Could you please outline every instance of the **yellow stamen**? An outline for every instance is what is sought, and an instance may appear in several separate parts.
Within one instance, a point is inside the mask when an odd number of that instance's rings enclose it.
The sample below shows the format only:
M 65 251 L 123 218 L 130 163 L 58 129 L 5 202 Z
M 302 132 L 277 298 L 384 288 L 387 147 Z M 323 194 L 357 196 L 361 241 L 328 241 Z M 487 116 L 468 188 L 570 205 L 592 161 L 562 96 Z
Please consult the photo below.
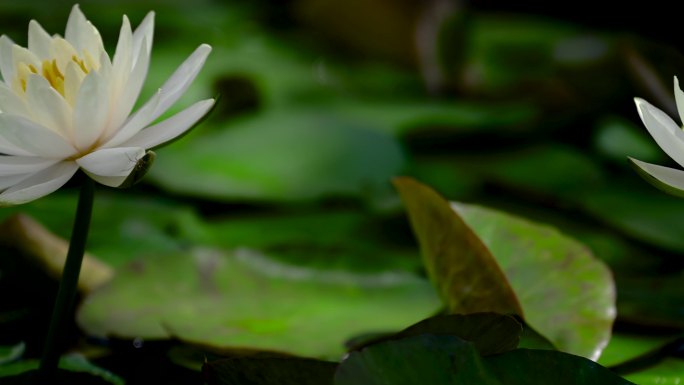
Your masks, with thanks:
M 79 65 L 79 66 L 84 73 L 88 75 L 89 71 L 85 64 L 85 62 L 81 59 L 75 56 L 75 55 L 73 56 L 72 57 L 72 61 Z
M 43 61 L 42 66 L 42 74 L 45 79 L 49 82 L 51 86 L 61 94 L 64 95 L 64 76 L 61 72 L 58 67 L 55 58 L 51 61 L 47 60 Z

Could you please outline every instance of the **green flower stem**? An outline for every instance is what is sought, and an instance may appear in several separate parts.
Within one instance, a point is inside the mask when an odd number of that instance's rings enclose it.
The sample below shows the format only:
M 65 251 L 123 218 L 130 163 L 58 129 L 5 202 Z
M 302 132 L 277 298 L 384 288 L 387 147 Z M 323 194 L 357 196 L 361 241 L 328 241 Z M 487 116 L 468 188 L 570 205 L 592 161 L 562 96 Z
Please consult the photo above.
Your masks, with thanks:
M 49 383 L 54 379 L 61 351 L 61 347 L 65 332 L 65 326 L 72 314 L 77 291 L 77 285 L 90 224 L 94 197 L 95 183 L 91 178 L 85 177 L 81 189 L 68 252 L 50 324 L 46 342 L 41 361 L 38 376 L 38 383 L 45 384 Z

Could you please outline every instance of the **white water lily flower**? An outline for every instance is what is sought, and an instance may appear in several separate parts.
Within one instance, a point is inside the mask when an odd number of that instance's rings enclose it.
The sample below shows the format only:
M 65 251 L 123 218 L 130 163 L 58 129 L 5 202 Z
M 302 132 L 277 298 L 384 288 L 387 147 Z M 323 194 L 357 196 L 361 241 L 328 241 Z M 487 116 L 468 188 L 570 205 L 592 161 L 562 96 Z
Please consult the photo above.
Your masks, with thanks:
M 666 154 L 684 168 L 684 130 L 672 119 L 665 113 L 644 100 L 636 97 L 635 102 L 642 121 L 656 142 Z M 647 163 L 633 158 L 629 158 L 637 171 L 649 182 L 661 190 L 677 196 L 684 197 L 684 171 L 668 167 Z M 684 122 L 684 93 L 679 86 L 678 77 L 674 77 L 674 88 L 675 98 L 680 120 Z
M 154 13 L 150 12 L 134 32 L 125 15 L 113 59 L 105 52 L 99 32 L 85 17 L 78 6 L 74 6 L 68 20 L 64 37 L 57 35 L 51 36 L 34 20 L 28 24 L 28 49 L 17 45 L 5 36 L 0 37 L 0 71 L 3 80 L 0 86 L 0 205 L 24 203 L 46 195 L 60 188 L 80 169 L 97 182 L 117 188 L 126 180 L 149 149 L 171 140 L 185 132 L 207 113 L 214 103 L 213 99 L 203 100 L 163 121 L 151 124 L 181 97 L 201 69 L 211 49 L 207 44 L 200 45 L 181 65 L 149 101 L 131 114 L 147 74 L 153 35 Z

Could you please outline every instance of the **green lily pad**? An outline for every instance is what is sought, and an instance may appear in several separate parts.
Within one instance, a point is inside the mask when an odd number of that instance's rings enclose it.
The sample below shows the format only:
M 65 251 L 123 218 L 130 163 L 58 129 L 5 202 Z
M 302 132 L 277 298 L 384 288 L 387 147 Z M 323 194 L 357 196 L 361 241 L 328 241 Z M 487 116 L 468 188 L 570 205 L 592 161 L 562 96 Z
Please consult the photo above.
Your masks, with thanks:
M 416 275 L 402 271 L 359 273 L 332 268 L 327 270 L 283 263 L 252 249 L 240 249 L 230 253 L 203 249 L 184 254 L 166 255 L 141 259 L 120 270 L 111 283 L 86 298 L 78 313 L 78 324 L 90 335 L 153 339 L 176 337 L 185 340 L 212 346 L 289 352 L 305 356 L 335 357 L 343 354 L 343 342 L 349 337 L 371 331 L 398 330 L 435 312 L 439 304 L 430 284 Z
M 599 188 L 591 189 L 582 194 L 578 194 L 575 199 L 587 212 L 613 227 L 618 229 L 629 236 L 667 250 L 678 251 L 684 250 L 684 239 L 679 231 L 681 224 L 681 219 L 684 214 L 684 206 L 680 199 L 661 192 L 641 181 L 637 174 L 628 180 L 611 179 L 611 183 Z
M 222 200 L 238 199 L 257 200 L 297 201 L 316 199 L 325 196 L 354 196 L 371 195 L 386 188 L 387 181 L 399 171 L 402 165 L 402 153 L 397 142 L 387 135 L 352 121 L 347 121 L 339 117 L 304 111 L 287 110 L 269 112 L 239 121 L 220 131 L 206 132 L 201 136 L 175 143 L 164 149 L 164 156 L 160 155 L 149 175 L 160 186 L 174 192 Z
M 451 335 L 456 336 L 466 341 L 472 342 L 477 351 L 484 356 L 501 353 L 515 349 L 520 341 L 520 336 L 523 331 L 522 327 L 513 317 L 494 313 L 473 313 L 465 315 L 441 315 L 429 318 L 407 328 L 398 333 L 364 341 L 361 345 L 354 346 L 352 350 L 358 350 L 371 345 L 390 340 L 397 340 L 421 334 L 444 335 Z
M 230 249 L 237 248 L 247 248 L 260 250 L 270 257 L 289 264 L 325 269 L 333 268 L 361 272 L 374 272 L 378 273 L 389 270 L 417 271 L 423 268 L 414 248 L 400 244 L 404 233 L 396 230 L 398 226 L 392 224 L 386 218 L 370 216 L 364 212 L 349 210 L 328 210 L 324 213 L 318 212 L 302 212 L 240 216 L 232 216 L 225 218 L 215 218 L 204 224 L 198 235 L 208 235 L 204 238 L 196 237 L 197 243 Z
M 200 227 L 196 225 L 198 221 L 193 209 L 168 200 L 137 195 L 130 193 L 124 194 L 110 192 L 103 188 L 96 192 L 87 251 L 115 268 L 147 253 L 177 252 L 182 249 L 187 238 L 202 237 L 197 232 Z M 65 239 L 69 240 L 78 197 L 65 191 L 59 192 L 27 204 L 3 209 L 0 213 L 0 221 L 17 212 L 23 212 L 32 216 L 56 234 Z M 177 234 L 187 229 L 188 234 Z
M 561 233 L 555 228 L 501 212 L 473 205 L 453 204 L 454 209 L 484 242 L 500 264 L 523 307 L 526 321 L 561 350 L 597 360 L 610 338 L 612 325 L 616 315 L 615 286 L 609 269 L 599 260 L 594 257 L 589 249 L 577 241 Z
M 503 130 L 517 132 L 533 127 L 534 120 L 538 118 L 539 112 L 534 105 L 523 103 L 479 103 L 468 100 L 435 101 L 415 100 L 393 100 L 384 102 L 372 101 L 355 101 L 341 100 L 333 105 L 335 111 L 339 111 L 346 116 L 352 116 L 372 122 L 384 130 L 388 130 L 396 135 L 403 136 L 423 131 L 430 133 L 440 132 L 458 134 L 469 134 Z
M 604 366 L 614 366 L 622 363 L 626 361 L 642 355 L 659 347 L 672 340 L 675 337 L 671 335 L 647 335 L 619 333 L 614 333 L 609 343 L 604 350 L 600 358 L 597 362 Z
M 658 163 L 666 161 L 662 151 L 649 135 L 645 129 L 638 127 L 631 121 L 621 117 L 610 116 L 602 119 L 597 123 L 594 136 L 594 145 L 600 154 L 624 166 L 626 161 L 627 156 L 633 157 L 651 163 Z
M 503 300 L 502 294 L 496 294 L 495 285 L 509 284 L 520 303 L 526 322 L 563 351 L 597 359 L 609 340 L 615 313 L 615 287 L 610 272 L 603 263 L 595 259 L 586 247 L 553 228 L 500 212 L 476 206 L 455 203 L 451 205 L 429 188 L 414 181 L 403 179 L 398 184 L 404 198 L 430 272 L 438 287 L 453 286 L 462 289 L 442 292 L 451 310 L 462 311 L 457 306 L 465 295 L 471 299 L 492 296 L 497 300 Z M 472 257 L 485 255 L 487 263 L 501 267 L 503 275 L 497 269 L 493 275 L 483 267 L 485 263 Z M 485 279 L 493 283 L 479 287 L 468 281 L 477 277 L 475 284 L 481 284 Z M 485 301 L 480 300 L 474 306 L 489 306 Z M 452 271 L 465 278 L 456 279 Z M 469 243 L 464 242 L 463 238 L 476 240 Z M 449 223 L 459 223 L 458 227 Z
M 335 385 L 350 385 L 354 384 L 375 385 L 393 384 L 412 385 L 426 384 L 445 385 L 485 384 L 490 385 L 505 384 L 510 385 L 545 384 L 552 383 L 561 385 L 580 384 L 631 384 L 605 368 L 587 359 L 565 353 L 545 350 L 518 349 L 504 353 L 483 358 L 478 353 L 473 344 L 452 336 L 439 336 L 424 334 L 370 346 L 358 352 L 352 352 L 341 363 L 335 375 Z
M 26 348 L 25 343 L 22 342 L 13 346 L 0 346 L 0 365 L 4 365 L 8 363 L 12 362 L 22 357 L 24 353 Z
M 501 355 L 487 357 L 485 362 L 487 369 L 497 377 L 501 384 L 511 385 L 544 384 L 551 383 L 561 385 L 598 385 L 613 384 L 628 385 L 633 383 L 618 376 L 611 371 L 596 363 L 585 358 L 557 351 L 525 349 L 518 349 Z
M 577 192 L 585 190 L 588 186 L 595 185 L 603 181 L 603 173 L 598 164 L 584 154 L 571 148 L 557 145 L 546 145 L 541 147 L 534 147 L 496 155 L 480 160 L 471 166 L 476 172 L 491 181 L 525 193 L 548 196 L 563 197 L 571 196 Z
M 450 385 L 474 383 L 483 384 L 497 384 L 496 380 L 486 372 L 477 351 L 472 344 L 457 337 L 449 335 L 437 336 L 429 334 L 424 334 L 397 340 L 393 340 L 370 346 L 358 352 L 352 352 L 341 363 L 335 375 L 334 385 L 350 385 L 354 384 L 375 385 L 389 384 L 418 385 L 425 384 Z
M 684 380 L 684 361 L 680 358 L 670 358 L 664 360 L 660 363 L 642 371 L 626 375 L 625 378 L 639 385 L 674 385 L 681 384 Z
M 81 384 L 103 384 L 124 385 L 124 380 L 116 375 L 89 362 L 86 358 L 79 354 L 69 354 L 61 357 L 59 363 L 60 372 L 57 378 L 63 378 L 65 382 L 58 382 L 58 383 Z M 4 383 L 21 384 L 25 384 L 24 380 L 29 376 L 35 375 L 35 371 L 39 366 L 39 360 L 24 360 L 5 365 L 0 365 L 0 382 Z

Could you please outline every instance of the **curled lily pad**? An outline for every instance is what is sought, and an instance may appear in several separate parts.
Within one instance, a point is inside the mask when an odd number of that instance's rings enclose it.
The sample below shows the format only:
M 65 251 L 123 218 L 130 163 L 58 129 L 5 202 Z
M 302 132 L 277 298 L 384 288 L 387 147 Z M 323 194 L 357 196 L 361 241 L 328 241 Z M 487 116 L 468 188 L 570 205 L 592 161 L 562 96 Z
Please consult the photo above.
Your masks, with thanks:
M 604 264 L 595 258 L 585 246 L 561 233 L 556 229 L 497 211 L 472 205 L 450 204 L 431 189 L 413 180 L 403 178 L 396 182 L 405 201 L 429 271 L 438 287 L 455 287 L 459 290 L 441 290 L 451 311 L 486 311 L 483 307 L 490 306 L 488 302 L 473 299 L 493 297 L 493 301 L 508 299 L 495 290 L 503 284 L 510 285 L 523 310 L 526 322 L 563 351 L 597 359 L 609 339 L 615 314 L 615 289 L 611 273 Z M 461 301 L 473 301 L 474 306 L 469 309 L 458 306 Z M 486 280 L 493 283 L 489 285 L 481 285 Z M 489 268 L 492 263 L 497 269 Z
M 406 206 L 415 233 L 418 238 L 427 271 L 450 311 L 456 313 L 496 312 L 503 314 L 524 314 L 517 298 L 497 262 L 485 245 L 462 219 L 454 213 L 448 203 L 430 188 L 409 178 L 397 178 L 394 182 Z

